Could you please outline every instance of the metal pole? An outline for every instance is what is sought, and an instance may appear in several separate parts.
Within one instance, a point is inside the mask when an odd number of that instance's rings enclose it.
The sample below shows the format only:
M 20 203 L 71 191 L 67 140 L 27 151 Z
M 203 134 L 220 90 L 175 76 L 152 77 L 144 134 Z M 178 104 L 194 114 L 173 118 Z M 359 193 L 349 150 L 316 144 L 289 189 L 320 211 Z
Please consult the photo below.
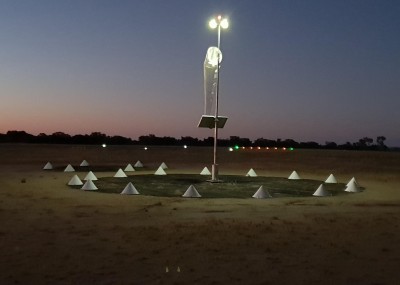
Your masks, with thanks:
M 217 75 L 216 98 L 215 118 L 214 131 L 214 152 L 213 150 L 214 158 L 212 168 L 212 181 L 217 183 L 218 179 L 218 173 L 217 154 L 217 150 L 218 130 L 218 116 L 219 96 L 219 84 L 220 66 L 220 62 L 219 64 L 220 58 L 220 53 L 218 53 L 217 66 Z M 220 51 L 220 49 L 221 27 L 219 22 L 218 25 L 218 48 Z

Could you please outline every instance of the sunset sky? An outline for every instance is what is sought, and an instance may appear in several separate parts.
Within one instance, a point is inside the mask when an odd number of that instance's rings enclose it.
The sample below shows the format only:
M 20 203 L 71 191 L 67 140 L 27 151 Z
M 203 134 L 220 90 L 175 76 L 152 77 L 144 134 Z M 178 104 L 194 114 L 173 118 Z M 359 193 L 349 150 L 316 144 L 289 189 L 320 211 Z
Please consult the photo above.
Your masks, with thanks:
M 136 1 L 68 0 L 0 0 L 0 134 L 12 130 L 23 130 L 36 135 L 42 132 L 48 134 L 59 131 L 71 134 L 84 134 L 97 131 L 112 135 L 121 135 L 136 139 L 141 135 L 210 137 L 212 130 L 196 128 L 203 111 L 203 63 L 207 47 L 216 45 L 217 33 L 207 27 L 209 18 L 220 13 L 230 19 L 230 28 L 222 33 L 222 46 L 223 58 L 220 82 L 220 114 L 230 117 L 225 127 L 220 133 L 220 137 L 239 136 L 254 139 L 262 137 L 271 139 L 290 138 L 298 141 L 337 142 L 356 141 L 363 137 L 387 136 L 387 145 L 400 147 L 400 1 L 338 0 L 271 1 L 263 0 L 224 1 L 156 0 Z

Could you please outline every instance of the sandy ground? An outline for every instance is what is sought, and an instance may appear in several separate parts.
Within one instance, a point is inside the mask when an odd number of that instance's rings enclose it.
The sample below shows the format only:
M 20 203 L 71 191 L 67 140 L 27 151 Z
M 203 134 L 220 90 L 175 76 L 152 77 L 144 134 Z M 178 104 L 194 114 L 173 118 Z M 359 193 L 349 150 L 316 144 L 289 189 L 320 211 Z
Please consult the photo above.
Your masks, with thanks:
M 94 165 L 112 165 L 122 167 L 139 159 L 148 166 L 154 169 L 164 160 L 175 173 L 199 173 L 203 167 L 210 164 L 212 152 L 210 148 L 150 148 L 147 152 L 138 147 L 112 147 L 105 149 L 95 146 L 0 145 L 0 284 L 322 284 L 400 284 L 400 153 L 296 150 L 292 152 L 250 151 L 228 152 L 224 149 L 220 150 L 221 173 L 245 174 L 251 166 L 261 175 L 287 177 L 292 170 L 297 170 L 302 177 L 323 180 L 332 172 L 342 182 L 346 182 L 353 176 L 366 188 L 364 192 L 334 197 L 279 198 L 266 200 L 246 199 L 198 199 L 164 198 L 95 193 L 69 189 L 66 184 L 72 175 L 58 171 L 41 171 L 46 162 L 50 161 L 56 166 L 64 167 L 69 163 L 77 166 L 84 158 Z M 99 176 L 111 176 L 111 173 L 95 173 Z

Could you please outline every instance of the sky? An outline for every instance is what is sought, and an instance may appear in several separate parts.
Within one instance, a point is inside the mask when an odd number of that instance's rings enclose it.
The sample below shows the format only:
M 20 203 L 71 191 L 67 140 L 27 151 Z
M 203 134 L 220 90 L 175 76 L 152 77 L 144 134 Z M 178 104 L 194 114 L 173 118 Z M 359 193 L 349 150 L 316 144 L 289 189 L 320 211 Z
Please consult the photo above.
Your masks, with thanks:
M 208 47 L 217 45 L 217 32 L 208 28 L 208 21 L 214 16 L 221 14 L 229 19 L 230 27 L 221 33 L 221 48 L 223 55 L 220 77 L 219 114 L 229 117 L 227 124 L 219 133 L 221 138 L 236 136 L 249 138 L 290 139 L 323 143 L 333 141 L 339 143 L 354 142 L 363 137 L 385 136 L 387 145 L 400 147 L 400 1 L 354 0 L 278 0 L 239 0 L 235 1 L 159 0 L 106 0 L 0 0 L 0 134 L 11 130 L 24 130 L 31 134 L 63 132 L 73 135 L 100 132 L 110 135 L 120 135 L 137 139 L 140 135 L 212 137 L 213 130 L 196 128 L 203 111 L 203 62 Z

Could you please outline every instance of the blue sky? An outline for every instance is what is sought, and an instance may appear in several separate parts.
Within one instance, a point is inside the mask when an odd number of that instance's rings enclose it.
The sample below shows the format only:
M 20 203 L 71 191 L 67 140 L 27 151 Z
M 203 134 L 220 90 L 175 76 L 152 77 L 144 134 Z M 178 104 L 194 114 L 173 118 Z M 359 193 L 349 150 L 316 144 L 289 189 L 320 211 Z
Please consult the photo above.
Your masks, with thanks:
M 211 130 L 196 128 L 203 109 L 203 62 L 207 48 L 216 44 L 217 34 L 206 25 L 211 16 L 219 14 L 226 15 L 230 20 L 230 28 L 222 33 L 222 50 L 224 58 L 221 69 L 220 94 L 220 114 L 229 117 L 226 127 L 220 133 L 221 137 L 238 136 L 252 138 L 291 138 L 299 141 L 338 142 L 355 141 L 363 137 L 386 136 L 388 145 L 400 145 L 400 52 L 400 1 L 186 1 L 182 0 L 118 1 L 15 1 L 1 0 L 0 5 L 0 37 L 2 45 L 0 52 L 0 132 L 11 130 L 24 130 L 34 134 L 60 131 L 72 134 L 100 131 L 110 135 L 121 135 L 134 138 L 151 133 L 161 136 L 192 136 L 201 138 L 213 135 Z

